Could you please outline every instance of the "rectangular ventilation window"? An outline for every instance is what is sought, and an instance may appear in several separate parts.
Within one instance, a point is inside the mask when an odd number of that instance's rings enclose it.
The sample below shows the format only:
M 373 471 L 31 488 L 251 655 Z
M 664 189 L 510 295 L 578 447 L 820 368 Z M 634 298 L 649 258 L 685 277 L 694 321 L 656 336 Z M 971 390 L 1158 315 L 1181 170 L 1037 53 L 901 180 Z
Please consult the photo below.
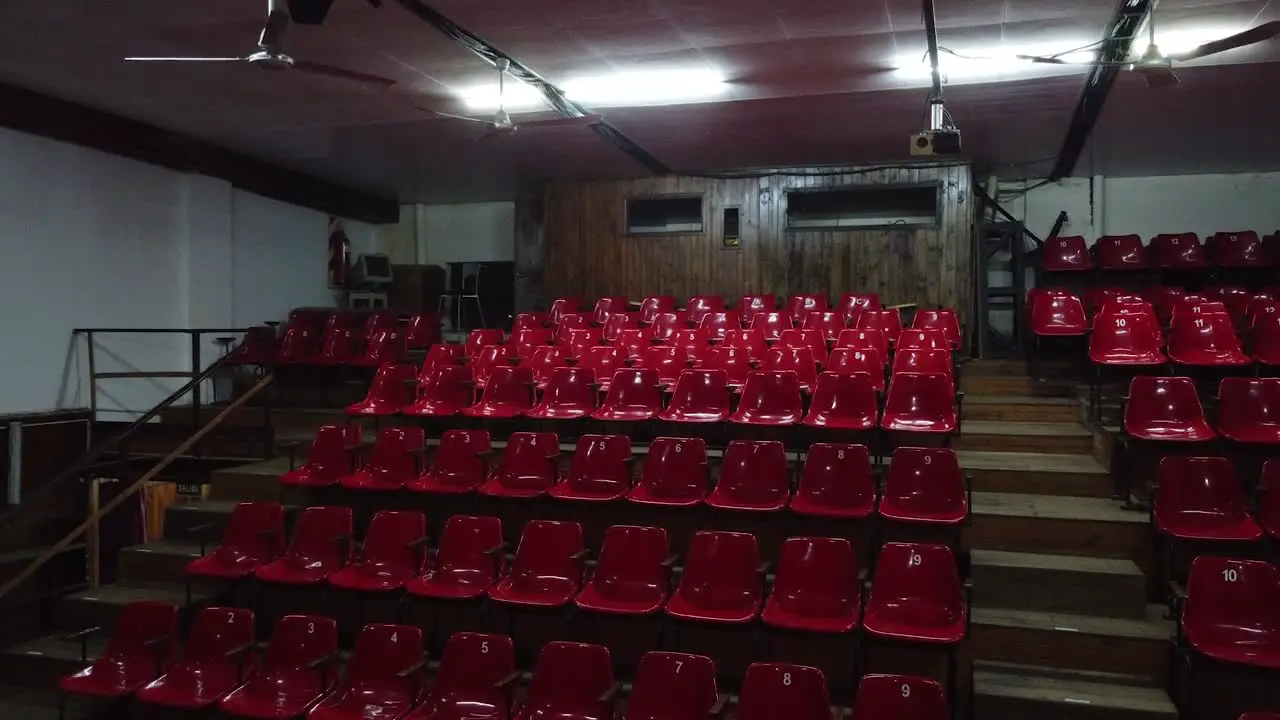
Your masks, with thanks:
M 626 215 L 626 230 L 628 235 L 660 235 L 702 233 L 704 228 L 702 195 L 693 196 L 668 196 L 644 198 L 631 198 L 627 200 Z
M 927 227 L 937 225 L 939 220 L 939 186 L 933 183 L 925 185 L 891 185 L 793 190 L 787 192 L 787 229 L 794 230 L 860 228 Z

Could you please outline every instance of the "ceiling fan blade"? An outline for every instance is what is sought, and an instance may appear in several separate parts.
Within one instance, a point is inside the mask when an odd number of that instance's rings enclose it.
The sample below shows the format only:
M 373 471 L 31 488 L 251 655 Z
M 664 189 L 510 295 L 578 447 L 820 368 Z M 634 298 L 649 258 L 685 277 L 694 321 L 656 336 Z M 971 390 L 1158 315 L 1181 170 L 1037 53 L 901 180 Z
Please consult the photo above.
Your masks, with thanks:
M 1228 37 L 1206 43 L 1184 53 L 1169 54 L 1170 58 L 1177 61 L 1186 61 L 1200 58 L 1272 39 L 1280 35 L 1280 20 L 1268 22 Z
M 376 85 L 384 87 L 389 87 L 396 84 L 395 80 L 379 76 L 363 73 L 325 64 L 306 61 L 294 61 L 293 69 L 312 74 L 358 82 L 370 85 Z
M 531 130 L 542 130 L 588 126 L 598 124 L 603 120 L 603 116 L 596 114 L 590 114 L 579 117 L 560 117 L 517 123 L 519 128 Z
M 444 118 L 472 122 L 492 126 L 493 124 L 492 119 L 484 119 L 464 116 L 430 110 L 426 108 L 419 108 L 431 114 Z
M 1097 61 L 1081 62 L 1070 61 L 1055 57 L 1024 55 L 1015 55 L 1016 59 L 1039 64 L 1045 64 L 1065 66 L 1086 66 L 1123 67 L 1131 64 L 1126 62 Z
M 215 58 L 203 57 L 127 57 L 123 60 L 130 62 L 229 62 L 244 61 L 248 59 L 244 57 L 219 57 Z

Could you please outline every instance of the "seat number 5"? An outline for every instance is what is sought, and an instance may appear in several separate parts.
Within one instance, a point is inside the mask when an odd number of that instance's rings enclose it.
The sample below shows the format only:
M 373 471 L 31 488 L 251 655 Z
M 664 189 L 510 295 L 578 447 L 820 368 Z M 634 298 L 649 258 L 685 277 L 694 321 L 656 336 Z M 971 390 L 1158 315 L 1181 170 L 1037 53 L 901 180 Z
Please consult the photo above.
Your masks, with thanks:
M 480 646 L 480 650 L 482 654 L 487 654 L 489 651 L 489 645 L 488 641 L 482 641 Z

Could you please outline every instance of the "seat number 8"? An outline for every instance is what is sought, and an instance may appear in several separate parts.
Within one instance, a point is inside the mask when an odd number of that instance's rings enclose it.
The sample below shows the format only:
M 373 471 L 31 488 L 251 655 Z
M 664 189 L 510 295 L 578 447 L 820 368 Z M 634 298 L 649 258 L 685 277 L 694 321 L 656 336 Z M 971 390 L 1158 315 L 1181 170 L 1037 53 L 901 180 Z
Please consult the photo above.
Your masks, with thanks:
M 790 686 L 792 683 L 792 676 L 790 672 L 784 672 L 782 678 L 782 684 L 785 686 Z

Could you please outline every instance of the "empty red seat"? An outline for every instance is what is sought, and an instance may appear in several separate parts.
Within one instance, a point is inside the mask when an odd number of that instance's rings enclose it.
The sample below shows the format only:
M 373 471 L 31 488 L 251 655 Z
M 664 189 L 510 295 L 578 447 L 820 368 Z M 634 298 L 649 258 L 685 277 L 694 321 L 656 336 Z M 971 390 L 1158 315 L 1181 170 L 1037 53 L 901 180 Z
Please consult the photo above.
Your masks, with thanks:
M 1181 617 L 1182 634 L 1196 651 L 1215 660 L 1280 670 L 1280 568 L 1264 561 L 1236 559 L 1202 555 L 1192 560 Z
M 614 347 L 618 349 L 624 359 L 635 360 L 643 356 L 644 352 L 655 343 L 651 328 L 644 328 L 627 329 L 620 331 L 612 343 Z
M 641 657 L 631 691 L 627 699 L 624 720 L 669 720 L 675 718 L 701 719 L 720 717 L 724 704 L 717 691 L 715 663 L 709 657 L 676 652 L 650 651 Z
M 512 347 L 512 356 L 522 360 L 531 358 L 537 349 L 542 346 L 553 344 L 555 336 L 553 330 L 542 328 L 544 329 L 527 329 L 514 333 L 508 342 Z
M 345 409 L 346 415 L 359 416 L 389 416 L 398 414 L 404 408 L 413 402 L 418 368 L 407 364 L 388 364 L 380 366 L 375 374 L 366 397 L 362 401 L 349 405 Z
M 1181 314 L 1226 313 L 1226 307 L 1219 301 L 1212 301 L 1206 296 L 1202 294 L 1187 294 L 1178 298 L 1171 313 L 1171 319 Z
M 309 362 L 318 352 L 321 339 L 320 330 L 310 327 L 287 327 L 276 349 L 275 362 L 282 364 L 292 364 Z
M 1238 286 L 1230 286 L 1219 285 L 1202 288 L 1202 293 L 1212 301 L 1221 302 L 1235 325 L 1242 327 L 1247 327 L 1246 322 L 1248 315 L 1249 306 L 1254 294 L 1246 288 Z
M 430 347 L 424 360 L 422 371 L 423 377 L 430 370 L 438 365 L 456 365 L 465 362 L 465 346 L 458 344 L 449 344 L 437 343 Z
M 444 417 L 458 414 L 471 405 L 474 394 L 474 385 L 472 369 L 466 366 L 452 365 L 438 365 L 427 371 L 425 377 L 419 376 L 418 396 L 414 402 L 402 409 L 402 414 L 409 416 L 432 417 Z
M 864 626 L 871 635 L 892 640 L 949 644 L 961 642 L 966 634 L 967 602 L 952 551 L 944 545 L 916 544 L 890 542 L 882 547 L 878 556 L 864 617 Z
M 808 411 L 803 422 L 807 426 L 848 430 L 872 430 L 877 426 L 878 416 L 877 396 L 871 376 L 864 372 L 849 373 L 823 372 L 818 378 Z
M 63 693 L 100 698 L 125 698 L 164 674 L 172 662 L 177 645 L 178 625 L 178 608 L 172 604 L 150 600 L 130 602 L 121 609 L 105 650 L 98 658 L 82 670 L 62 677 L 58 686 Z M 70 638 L 82 640 L 82 662 L 86 638 L 101 628 L 95 628 L 74 634 Z
M 605 399 L 598 409 L 591 413 L 592 419 L 608 421 L 637 422 L 654 418 L 662 408 L 662 384 L 657 370 L 642 368 L 625 368 L 615 371 Z
M 708 348 L 701 352 L 696 365 L 699 369 L 708 370 L 724 370 L 727 384 L 735 388 L 740 388 L 746 381 L 747 375 L 755 369 L 758 364 L 756 351 L 745 347 L 729 346 L 720 345 Z
M 954 393 L 954 379 L 951 352 L 945 349 L 899 349 L 895 351 L 890 378 L 902 373 L 931 374 L 940 374 L 945 376 Z
M 894 374 L 891 378 L 881 419 L 881 429 L 892 431 L 943 433 L 952 433 L 957 428 L 958 418 L 951 381 L 944 373 L 922 374 L 904 372 Z
M 512 325 L 512 335 L 524 330 L 531 329 L 540 329 L 546 326 L 550 320 L 549 315 L 544 313 L 532 313 L 524 312 L 516 315 Z
M 370 331 L 361 353 L 350 361 L 352 365 L 364 367 L 377 367 L 386 363 L 398 363 L 403 362 L 406 352 L 404 335 L 399 327 L 383 328 Z
M 593 501 L 610 501 L 622 498 L 631 489 L 632 463 L 633 457 L 630 438 L 622 435 L 607 435 L 585 434 L 579 438 L 563 482 L 554 485 L 548 492 L 553 497 L 566 500 Z
M 1250 443 L 1280 444 L 1280 378 L 1255 378 L 1229 377 L 1223 379 L 1219 387 L 1218 430 L 1223 437 L 1239 442 Z
M 514 714 L 514 720 L 548 720 L 552 718 L 575 718 L 583 720 L 607 720 L 612 717 L 612 690 L 616 689 L 609 649 L 601 645 L 556 641 L 542 646 L 524 702 Z
M 704 622 L 742 624 L 753 622 L 759 612 L 762 600 L 764 568 L 761 561 L 755 536 L 745 533 L 717 531 L 700 531 L 693 535 L 679 583 L 666 607 L 666 615 L 678 619 Z
M 555 342 L 566 345 L 569 332 L 573 330 L 589 329 L 593 327 L 593 313 L 585 312 L 571 312 L 561 314 L 555 325 Z
M 489 458 L 492 452 L 491 437 L 487 431 L 450 429 L 444 432 L 433 456 L 431 466 L 418 478 L 405 484 L 406 489 L 411 491 L 450 494 L 467 492 L 475 489 L 488 478 Z
M 833 342 L 837 339 L 840 333 L 847 328 L 846 319 L 843 314 L 833 311 L 814 311 L 806 314 L 802 321 L 802 329 L 819 330 L 825 342 Z
M 379 431 L 368 457 L 353 473 L 343 476 L 339 481 L 344 489 L 361 491 L 393 491 L 401 489 L 406 483 L 415 479 L 421 471 L 420 460 L 425 444 L 425 433 L 422 427 L 386 427 Z
M 505 334 L 501 329 L 494 328 L 472 329 L 468 334 L 465 341 L 465 357 L 469 360 L 477 358 L 485 346 L 504 344 Z
M 417 313 L 410 316 L 405 329 L 405 345 L 407 349 L 412 350 L 426 349 L 441 342 L 441 321 L 439 315 L 432 313 Z
M 488 480 L 477 488 L 483 494 L 497 497 L 516 498 L 530 498 L 545 494 L 558 481 L 559 471 L 557 459 L 559 455 L 559 437 L 553 432 L 515 432 L 510 435 L 499 465 Z
M 690 317 L 688 311 L 670 311 L 658 313 L 654 318 L 651 327 L 654 339 L 660 342 L 668 342 L 676 331 L 689 328 L 690 324 Z
M 333 689 L 339 679 L 338 656 L 338 630 L 335 621 L 326 617 L 311 615 L 286 615 L 275 624 L 265 657 L 243 685 L 224 698 L 217 707 L 223 716 L 265 719 L 300 717 Z
M 676 309 L 676 301 L 674 296 L 666 295 L 660 296 L 648 296 L 643 299 L 640 305 L 639 312 L 639 322 L 643 325 L 648 325 L 652 324 L 658 314 L 669 312 L 674 312 Z
M 1045 271 L 1054 272 L 1092 270 L 1093 264 L 1085 238 L 1081 236 L 1061 236 L 1046 239 L 1041 250 L 1041 268 Z
M 1097 313 L 1104 305 L 1128 293 L 1122 288 L 1113 287 L 1092 286 L 1085 289 L 1080 296 L 1081 302 L 1087 314 L 1091 317 Z M 1037 299 L 1036 304 L 1045 299 L 1052 297 L 1071 297 L 1071 293 L 1063 291 L 1050 291 Z M 1035 309 L 1029 307 L 1033 318 Z
M 1137 270 L 1146 269 L 1151 266 L 1146 249 L 1140 236 L 1135 233 L 1125 235 L 1105 235 L 1098 238 L 1094 246 L 1093 251 L 1097 267 L 1104 270 Z
M 860 314 L 854 326 L 856 330 L 879 330 L 887 339 L 889 343 L 895 342 L 902 330 L 901 318 L 898 309 L 882 309 L 880 310 L 866 310 Z
M 668 340 L 666 344 L 684 349 L 690 356 L 711 344 L 711 331 L 703 326 L 698 328 L 680 329 L 676 330 Z
M 898 337 L 895 347 L 897 351 L 908 350 L 938 350 L 951 351 L 951 344 L 946 338 L 942 331 L 934 329 L 919 329 L 914 328 L 903 330 Z
M 303 585 L 322 583 L 347 563 L 351 556 L 353 547 L 353 524 L 351 508 L 343 506 L 317 506 L 304 509 L 297 519 L 290 542 L 282 557 L 257 569 L 254 576 L 261 581 L 278 584 Z
M 831 351 L 825 368 L 826 372 L 845 374 L 851 374 L 862 373 L 867 375 L 874 390 L 878 392 L 883 391 L 885 387 L 884 361 L 877 350 L 873 348 L 861 348 L 837 347 Z
M 576 313 L 581 310 L 583 303 L 581 297 L 571 296 L 564 296 L 553 299 L 549 307 L 548 318 L 552 325 L 557 325 L 562 315 L 566 313 Z
M 1280 314 L 1262 320 L 1253 328 L 1251 355 L 1253 360 L 1260 364 L 1272 367 L 1280 365 Z
M 398 590 L 423 571 L 426 552 L 426 519 L 421 511 L 396 511 L 384 510 L 375 513 L 352 562 L 333 574 L 328 580 L 333 587 L 362 592 L 386 592 Z
M 881 359 L 886 361 L 889 357 L 889 341 L 884 332 L 877 329 L 849 329 L 841 332 L 835 343 L 835 348 L 844 348 L 860 349 L 871 348 L 877 351 Z
M 625 330 L 638 328 L 639 324 L 638 315 L 634 315 L 626 312 L 610 312 L 603 325 L 602 332 L 602 336 L 605 342 L 610 343 L 616 342 L 621 332 Z
M 1256 231 L 1220 232 L 1211 237 L 1206 244 L 1206 253 L 1213 264 L 1222 267 L 1264 267 L 1271 264 L 1265 252 L 1262 241 Z
M 657 373 L 660 383 L 664 385 L 674 385 L 682 372 L 691 367 L 691 355 L 684 347 L 672 346 L 655 346 L 647 349 L 637 364 L 639 367 L 652 370 Z
M 1246 314 L 1247 318 L 1246 325 L 1251 328 L 1257 327 L 1267 320 L 1280 315 L 1280 301 L 1268 294 L 1258 293 L 1250 297 Z
M 938 681 L 922 677 L 888 674 L 868 674 L 861 677 L 850 720 L 872 720 L 891 717 L 900 720 L 946 720 L 952 717 L 945 691 Z
M 1176 538 L 1219 541 L 1250 541 L 1262 538 L 1261 530 L 1248 513 L 1234 468 L 1228 459 L 1220 457 L 1193 457 L 1174 455 L 1161 459 L 1156 477 L 1157 487 L 1152 510 L 1153 524 L 1158 531 Z
M 737 424 L 778 426 L 798 424 L 804 415 L 801 383 L 796 371 L 776 371 L 754 372 L 748 374 L 737 409 L 730 415 L 729 420 Z
M 776 341 L 780 338 L 783 331 L 795 327 L 791 315 L 787 313 L 770 310 L 757 312 L 751 316 L 750 325 L 752 329 L 762 330 L 767 341 Z
M 876 499 L 876 480 L 872 473 L 869 451 L 865 446 L 845 443 L 815 443 L 810 446 L 800 476 L 797 490 L 790 504 L 790 509 L 797 514 L 815 516 L 853 519 L 868 517 L 874 510 Z
M 358 357 L 360 351 L 361 337 L 360 331 L 349 327 L 328 327 L 321 338 L 319 352 L 303 361 L 313 365 L 338 365 L 349 364 Z
M 544 345 L 534 348 L 529 358 L 523 365 L 529 368 L 534 382 L 538 389 L 543 389 L 549 381 L 552 373 L 557 368 L 570 366 L 570 354 L 568 348 L 561 346 L 548 346 Z
M 528 606 L 557 607 L 568 604 L 579 591 L 583 575 L 586 551 L 584 543 L 582 526 L 578 523 L 543 520 L 533 520 L 525 524 L 510 572 L 489 589 L 489 599 L 499 603 Z
M 419 701 L 426 674 L 426 659 L 423 649 L 423 633 L 418 626 L 373 623 L 364 626 L 356 637 L 354 648 L 342 682 L 306 715 L 307 720 L 363 720 L 367 718 L 401 718 Z
M 1039 302 L 1050 297 L 1071 295 L 1071 293 L 1065 290 L 1053 288 L 1032 288 L 1027 291 L 1026 304 L 1026 309 L 1028 317 L 1034 316 L 1035 310 Z M 1085 291 L 1087 296 L 1092 293 L 1101 291 L 1090 288 Z
M 224 363 L 228 365 L 262 365 L 274 363 L 278 348 L 278 343 L 275 329 L 270 326 L 256 326 L 249 329 L 239 343 L 227 353 Z
M 761 370 L 768 372 L 782 372 L 791 371 L 796 373 L 802 391 L 809 393 L 817 382 L 818 361 L 812 349 L 808 345 L 790 346 L 779 345 L 766 353 L 761 364 Z
M 737 312 L 741 317 L 744 326 L 750 326 L 754 315 L 765 312 L 774 312 L 777 308 L 776 296 L 770 292 L 763 294 L 749 294 L 741 296 L 737 305 Z
M 625 313 L 628 311 L 629 299 L 625 296 L 603 296 L 597 299 L 592 312 L 592 320 L 595 325 L 604 325 L 609 316 L 618 313 Z
M 818 668 L 790 664 L 755 662 L 748 667 L 741 689 L 735 713 L 736 720 L 773 720 L 781 717 L 790 720 L 828 720 L 832 717 L 831 701 L 825 676 Z
M 570 357 L 576 360 L 580 359 L 584 356 L 593 348 L 603 344 L 603 336 L 600 328 L 584 328 L 570 330 L 558 336 L 558 344 L 568 347 Z
M 828 311 L 828 301 L 825 294 L 796 294 L 790 296 L 787 301 L 786 309 L 795 327 L 801 327 L 810 313 Z
M 532 408 L 534 383 L 531 369 L 525 366 L 500 366 L 493 369 L 488 383 L 479 402 L 475 405 L 463 409 L 462 414 L 473 417 L 502 418 L 513 418 L 524 414 Z
M 722 341 L 728 329 L 742 329 L 742 324 L 739 314 L 733 311 L 716 311 L 705 314 L 697 327 L 706 331 L 710 341 Z
M 480 349 L 479 354 L 471 360 L 470 365 L 475 386 L 481 389 L 485 387 L 492 372 L 493 368 L 512 364 L 514 346 L 506 345 L 488 345 Z
M 509 636 L 458 631 L 449 637 L 429 691 L 419 706 L 405 716 L 404 720 L 463 720 L 467 718 L 505 718 L 510 708 L 512 685 L 519 675 L 515 667 L 513 644 Z
M 278 502 L 239 502 L 233 509 L 218 546 L 206 555 L 202 539 L 200 557 L 188 563 L 184 572 L 190 576 L 220 579 L 238 579 L 251 576 L 257 569 L 280 556 L 285 548 L 283 509 Z
M 586 353 L 578 360 L 577 367 L 589 370 L 598 389 L 607 392 L 613 377 L 616 371 L 626 366 L 626 356 L 620 348 L 609 346 L 596 346 L 588 349 Z
M 764 330 L 760 328 L 750 328 L 746 329 L 736 328 L 729 328 L 720 342 L 721 347 L 747 349 L 752 360 L 762 359 L 768 349 L 768 344 Z
M 481 516 L 453 515 L 444 524 L 434 556 L 429 562 L 426 572 L 406 584 L 405 589 L 409 595 L 437 599 L 472 600 L 484 597 L 500 575 L 504 565 L 504 546 L 501 520 L 495 517 Z
M 325 425 L 317 429 L 305 463 L 279 476 L 278 481 L 286 485 L 313 487 L 322 487 L 335 485 L 341 477 L 354 470 L 356 453 L 362 442 L 362 427 L 355 424 L 343 425 Z
M 523 413 L 527 417 L 543 420 L 565 420 L 585 417 L 595 409 L 598 390 L 596 385 L 594 372 L 589 368 L 577 367 L 563 367 L 554 369 L 540 400 L 536 405 Z
M 715 509 L 741 511 L 779 511 L 785 507 L 789 498 L 790 475 L 785 446 L 781 441 L 752 440 L 732 440 L 724 451 L 719 477 L 713 491 L 706 499 L 706 505 Z
M 783 542 L 772 590 L 760 617 L 766 625 L 795 630 L 829 633 L 848 633 L 859 625 L 861 606 L 861 589 L 854 549 L 848 540 L 839 538 L 793 537 Z
M 1168 339 L 1168 355 L 1173 362 L 1188 365 L 1217 367 L 1248 365 L 1250 360 L 1243 352 L 1229 316 L 1223 313 L 1174 313 Z
M 949 448 L 898 447 L 893 453 L 885 479 L 879 510 L 881 516 L 887 519 L 902 522 L 947 525 L 957 525 L 963 522 L 969 511 L 968 485 L 955 451 Z
M 662 528 L 621 525 L 615 525 L 607 528 L 594 572 L 575 600 L 576 607 L 589 611 L 623 615 L 648 615 L 658 612 L 666 601 L 670 590 L 670 575 L 673 562 L 666 530 Z
M 1140 376 L 1132 379 L 1123 413 L 1123 429 L 1128 435 L 1142 439 L 1174 441 L 1201 441 L 1213 439 L 1215 435 L 1205 419 L 1203 410 L 1192 379 L 1184 377 L 1166 377 Z
M 1207 265 L 1204 249 L 1196 233 L 1157 234 L 1150 242 L 1148 249 L 1148 255 L 1157 268 L 1186 269 L 1203 268 Z
M 1160 365 L 1168 361 L 1161 349 L 1161 334 L 1154 318 L 1147 315 L 1130 315 L 1102 313 L 1095 319 L 1089 341 L 1088 353 L 1091 362 L 1102 365 L 1128 365 L 1143 366 Z
M 1280 459 L 1273 458 L 1265 461 L 1262 467 L 1259 484 L 1257 521 L 1261 528 L 1273 539 L 1280 539 Z
M 844 293 L 836 307 L 845 318 L 848 324 L 853 324 L 864 310 L 877 310 L 881 308 L 880 297 L 875 293 Z
M 1037 336 L 1077 336 L 1087 334 L 1090 324 L 1082 303 L 1078 298 L 1068 295 L 1052 295 L 1036 302 L 1031 313 L 1031 330 Z
M 643 504 L 669 506 L 692 506 L 700 504 L 707 494 L 710 478 L 705 441 L 700 438 L 679 438 L 661 437 L 653 440 L 643 464 L 640 480 L 627 494 L 628 501 Z
M 695 369 L 682 371 L 675 385 L 668 407 L 657 415 L 663 421 L 707 423 L 724 422 L 730 417 L 730 395 L 727 375 L 724 370 L 710 369 Z
M 197 614 L 186 643 L 180 654 L 164 675 L 138 690 L 135 697 L 141 703 L 191 711 L 205 710 L 219 701 L 243 682 L 245 656 L 255 645 L 254 614 L 248 609 L 225 607 L 206 607 Z
M 1172 286 L 1147 286 L 1139 294 L 1152 305 L 1161 324 L 1167 324 L 1171 318 L 1174 307 L 1180 298 L 1186 294 L 1185 288 Z
M 918 310 L 913 317 L 912 329 L 930 329 L 940 331 L 952 349 L 958 348 L 962 342 L 962 334 L 960 324 L 955 311 L 948 309 L 935 309 L 931 310 Z

